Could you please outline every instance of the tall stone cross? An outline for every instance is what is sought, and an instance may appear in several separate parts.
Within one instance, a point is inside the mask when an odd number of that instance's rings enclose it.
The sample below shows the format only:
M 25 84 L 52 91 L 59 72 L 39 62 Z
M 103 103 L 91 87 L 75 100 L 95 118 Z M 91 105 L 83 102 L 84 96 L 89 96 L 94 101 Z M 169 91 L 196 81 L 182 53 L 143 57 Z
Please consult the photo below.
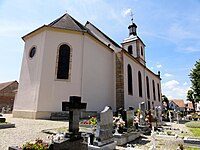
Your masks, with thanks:
M 79 133 L 79 124 L 80 116 L 80 112 L 86 109 L 87 103 L 81 103 L 81 97 L 75 96 L 70 96 L 70 98 L 69 102 L 63 102 L 63 106 L 62 106 L 64 111 L 69 110 L 69 132 L 73 133 L 74 135 L 78 135 Z

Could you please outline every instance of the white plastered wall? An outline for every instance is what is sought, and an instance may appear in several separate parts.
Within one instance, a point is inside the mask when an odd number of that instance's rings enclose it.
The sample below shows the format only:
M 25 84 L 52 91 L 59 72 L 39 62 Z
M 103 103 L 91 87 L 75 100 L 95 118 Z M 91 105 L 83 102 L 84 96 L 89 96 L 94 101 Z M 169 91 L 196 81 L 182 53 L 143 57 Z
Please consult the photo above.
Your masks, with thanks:
M 107 48 L 90 39 L 88 36 L 85 36 L 84 43 L 84 56 L 83 54 L 84 59 L 83 64 L 83 85 L 82 89 L 83 97 L 83 101 L 87 102 L 87 110 L 92 111 L 101 111 L 103 110 L 105 106 L 110 106 L 114 109 L 114 99 L 115 95 L 114 91 L 114 78 L 114 53 Z
M 146 76 L 148 76 L 149 80 L 150 99 L 151 105 L 151 110 L 152 108 L 152 102 L 154 102 L 154 106 L 161 106 L 161 101 L 160 101 L 158 100 L 158 96 L 157 83 L 159 84 L 159 88 L 161 86 L 159 78 L 147 69 L 145 68 L 140 64 L 139 64 L 135 61 L 134 61 L 128 56 L 124 54 L 124 92 L 125 108 L 127 108 L 130 106 L 134 107 L 135 110 L 139 108 L 139 103 L 144 102 L 145 102 L 147 106 L 147 99 L 146 80 Z M 128 95 L 128 84 L 127 65 L 129 64 L 130 64 L 132 69 L 132 75 L 133 95 Z M 139 97 L 138 78 L 138 71 L 142 72 L 141 73 L 142 79 L 142 97 Z M 153 99 L 153 91 L 152 80 L 154 80 L 155 84 L 155 92 L 156 100 Z M 160 90 L 160 97 L 161 95 L 161 87 Z M 161 98 L 159 99 L 161 100 Z
M 69 96 L 81 96 L 81 79 L 82 71 L 81 66 L 82 68 L 82 49 L 83 37 L 81 34 L 67 33 L 48 31 L 46 37 L 44 51 L 44 55 L 42 64 L 43 66 L 41 80 L 41 84 L 39 93 L 38 104 L 38 111 L 61 111 L 62 109 L 62 103 L 63 101 L 67 101 L 69 100 Z M 71 78 L 68 79 L 70 80 L 60 80 L 56 79 L 56 59 L 58 51 L 58 47 L 62 44 L 67 44 L 71 47 L 72 55 Z
M 43 33 L 38 34 L 31 38 L 27 40 L 26 40 L 25 44 L 23 57 L 22 62 L 20 77 L 19 82 L 18 92 L 17 92 L 14 104 L 14 111 L 36 111 L 37 109 L 37 105 L 38 93 L 40 84 L 41 74 L 41 69 L 42 65 L 41 65 L 43 54 L 43 44 L 45 40 L 45 38 L 46 32 L 41 32 Z M 36 48 L 36 52 L 34 57 L 32 58 L 29 57 L 30 50 L 34 45 Z

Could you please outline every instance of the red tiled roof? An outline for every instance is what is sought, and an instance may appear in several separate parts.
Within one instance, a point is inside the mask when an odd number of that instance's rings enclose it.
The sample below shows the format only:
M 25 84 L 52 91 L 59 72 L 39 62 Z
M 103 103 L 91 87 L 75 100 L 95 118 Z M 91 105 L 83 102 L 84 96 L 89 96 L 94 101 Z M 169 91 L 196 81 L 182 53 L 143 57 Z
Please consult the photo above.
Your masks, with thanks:
M 191 109 L 193 109 L 193 104 L 190 102 L 186 103 L 189 105 L 187 107 Z
M 8 86 L 14 82 L 16 81 L 9 81 L 11 82 L 0 83 L 0 91 Z
M 169 100 L 169 102 L 173 102 L 177 105 L 179 106 L 177 107 L 185 107 L 184 100 L 181 100 L 176 99 L 172 100 Z

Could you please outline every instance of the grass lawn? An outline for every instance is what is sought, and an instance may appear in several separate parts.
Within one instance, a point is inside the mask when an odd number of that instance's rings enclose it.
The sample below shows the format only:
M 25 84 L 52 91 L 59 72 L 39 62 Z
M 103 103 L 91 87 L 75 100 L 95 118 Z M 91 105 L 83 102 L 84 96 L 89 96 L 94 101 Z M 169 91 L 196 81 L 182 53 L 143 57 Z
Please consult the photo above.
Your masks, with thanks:
M 191 132 L 192 132 L 194 137 L 200 137 L 200 128 L 189 128 Z
M 183 150 L 200 150 L 200 148 L 189 147 L 185 147 L 185 149 Z
M 194 137 L 200 137 L 200 121 L 191 121 L 193 122 L 189 122 L 185 124 L 193 134 Z

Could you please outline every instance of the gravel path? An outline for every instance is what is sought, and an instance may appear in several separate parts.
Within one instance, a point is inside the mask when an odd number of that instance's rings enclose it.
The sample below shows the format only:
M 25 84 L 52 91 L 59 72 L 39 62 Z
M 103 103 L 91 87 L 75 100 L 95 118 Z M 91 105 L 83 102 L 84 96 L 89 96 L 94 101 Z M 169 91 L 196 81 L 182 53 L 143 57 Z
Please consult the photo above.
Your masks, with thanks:
M 39 137 L 45 140 L 47 140 L 47 134 L 42 133 L 41 131 L 45 129 L 60 128 L 58 127 L 68 126 L 68 122 L 60 121 L 42 120 L 25 119 L 19 118 L 14 118 L 13 119 L 12 114 L 4 114 L 3 116 L 5 117 L 7 122 L 14 123 L 16 127 L 14 128 L 0 129 L 0 150 L 8 150 L 8 147 L 11 146 L 15 146 L 17 145 L 22 146 L 22 144 L 24 144 L 29 141 L 33 141 L 37 138 Z

